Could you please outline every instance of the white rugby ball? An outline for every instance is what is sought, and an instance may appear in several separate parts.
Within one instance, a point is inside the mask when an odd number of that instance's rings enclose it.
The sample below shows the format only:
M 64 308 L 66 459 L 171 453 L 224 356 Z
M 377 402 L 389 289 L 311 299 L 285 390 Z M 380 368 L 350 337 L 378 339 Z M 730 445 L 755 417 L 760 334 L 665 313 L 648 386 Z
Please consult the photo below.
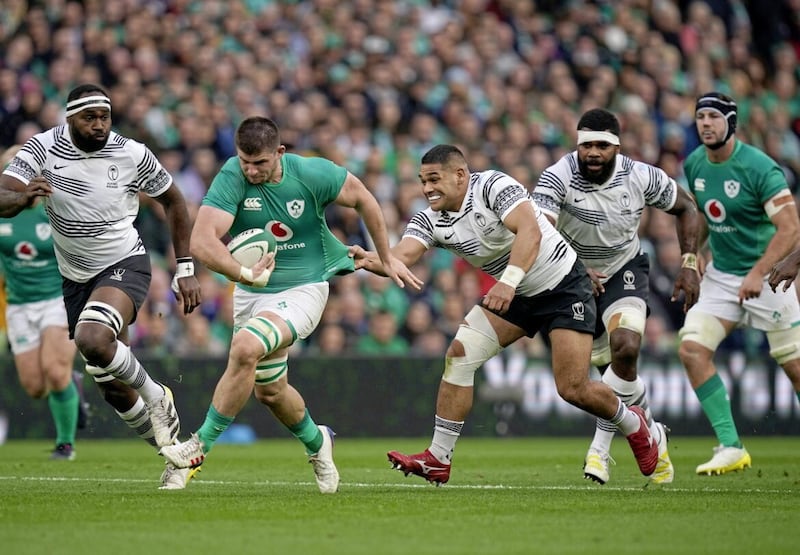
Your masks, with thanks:
M 242 232 L 233 237 L 227 246 L 233 258 L 246 267 L 251 267 L 255 264 L 267 253 L 276 251 L 277 245 L 275 238 L 272 233 L 262 228 L 254 228 Z

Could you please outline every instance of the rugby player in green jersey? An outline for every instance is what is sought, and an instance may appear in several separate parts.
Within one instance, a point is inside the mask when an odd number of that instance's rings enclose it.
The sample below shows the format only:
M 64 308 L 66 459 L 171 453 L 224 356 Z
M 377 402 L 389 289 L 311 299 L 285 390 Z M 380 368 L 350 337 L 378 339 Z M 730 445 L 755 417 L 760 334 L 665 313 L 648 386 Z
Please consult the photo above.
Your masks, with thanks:
M 778 164 L 757 148 L 736 139 L 737 106 L 733 99 L 716 91 L 702 95 L 697 101 L 695 111 L 696 125 L 702 144 L 686 158 L 684 167 L 689 187 L 704 218 L 711 260 L 706 267 L 702 280 L 698 302 L 688 311 L 680 336 L 679 355 L 695 392 L 719 442 L 710 460 L 696 467 L 697 475 L 718 475 L 751 467 L 751 457 L 743 445 L 733 419 L 729 394 L 712 361 L 717 347 L 735 328 L 744 325 L 766 332 L 771 355 L 787 374 L 796 392 L 800 390 L 800 308 L 795 290 L 774 290 L 768 286 L 767 277 L 774 266 L 794 248 L 800 236 L 797 208 L 783 173 Z

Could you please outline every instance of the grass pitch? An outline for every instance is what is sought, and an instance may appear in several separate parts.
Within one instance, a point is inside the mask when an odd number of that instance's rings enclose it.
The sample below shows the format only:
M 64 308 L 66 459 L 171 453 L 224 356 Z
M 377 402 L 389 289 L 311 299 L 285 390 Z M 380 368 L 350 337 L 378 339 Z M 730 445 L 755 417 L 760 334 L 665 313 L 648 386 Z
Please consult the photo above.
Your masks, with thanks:
M 4 555 L 75 554 L 151 555 L 160 554 L 412 554 L 591 554 L 795 554 L 800 548 L 800 437 L 744 438 L 754 462 L 753 469 L 719 477 L 696 477 L 694 467 L 711 456 L 712 438 L 674 438 L 669 446 L 677 477 L 672 485 L 654 486 L 641 476 L 623 438 L 614 441 L 611 480 L 605 487 L 582 479 L 582 459 L 590 438 L 460 439 L 456 452 L 450 483 L 437 489 L 418 478 L 391 471 L 384 452 L 393 449 L 416 452 L 427 446 L 429 439 L 352 439 L 338 438 L 335 454 L 342 480 L 338 495 L 320 495 L 299 443 L 293 440 L 263 440 L 251 445 L 217 444 L 196 480 L 182 491 L 158 491 L 157 486 L 164 461 L 139 440 L 80 440 L 75 462 L 48 461 L 49 442 L 14 440 L 0 447 L 0 550 Z

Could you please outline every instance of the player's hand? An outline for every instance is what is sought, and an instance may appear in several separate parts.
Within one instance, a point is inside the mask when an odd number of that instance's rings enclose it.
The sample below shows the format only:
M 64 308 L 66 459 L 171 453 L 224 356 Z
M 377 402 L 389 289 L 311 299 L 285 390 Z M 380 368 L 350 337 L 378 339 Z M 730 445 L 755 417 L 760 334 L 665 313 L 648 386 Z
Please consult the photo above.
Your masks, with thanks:
M 388 277 L 390 277 L 399 287 L 404 288 L 406 284 L 418 291 L 422 289 L 424 282 L 408 269 L 404 263 L 392 255 L 389 255 L 389 259 L 383 264 L 385 270 L 388 262 L 391 271 L 386 271 Z
M 54 192 L 48 181 L 43 176 L 38 176 L 31 179 L 25 191 L 25 194 L 27 198 L 27 206 L 31 206 L 38 197 L 48 197 Z
M 271 274 L 275 267 L 275 252 L 268 252 L 255 264 L 249 268 L 242 266 L 238 281 L 246 285 L 257 287 L 264 287 L 268 284 Z
M 178 301 L 183 307 L 183 313 L 187 315 L 200 305 L 202 300 L 201 287 L 195 276 L 186 276 L 188 277 L 173 278 L 172 288 Z
M 758 273 L 751 270 L 745 277 L 739 290 L 738 295 L 740 304 L 747 300 L 758 298 L 762 292 L 763 286 L 763 278 Z
M 370 258 L 371 253 L 359 245 L 350 245 L 348 248 L 348 256 L 354 259 L 354 263 L 355 269 L 370 269 Z
M 789 256 L 776 264 L 771 270 L 768 279 L 768 283 L 773 292 L 777 292 L 778 286 L 784 281 L 782 291 L 787 291 L 791 286 L 795 280 L 800 269 L 800 257 Z
M 700 276 L 698 271 L 692 268 L 681 268 L 675 282 L 674 288 L 671 299 L 672 302 L 676 302 L 679 298 L 681 290 L 684 294 L 684 304 L 683 309 L 685 313 L 696 303 L 699 297 L 699 290 Z
M 602 280 L 607 279 L 607 275 L 601 272 L 599 272 L 591 268 L 587 268 L 587 274 L 592 282 L 593 294 L 594 296 L 598 296 L 606 291 L 605 290 Z
M 492 286 L 483 298 L 481 302 L 482 306 L 498 314 L 503 314 L 508 311 L 511 303 L 514 298 L 516 289 L 507 284 L 499 281 Z

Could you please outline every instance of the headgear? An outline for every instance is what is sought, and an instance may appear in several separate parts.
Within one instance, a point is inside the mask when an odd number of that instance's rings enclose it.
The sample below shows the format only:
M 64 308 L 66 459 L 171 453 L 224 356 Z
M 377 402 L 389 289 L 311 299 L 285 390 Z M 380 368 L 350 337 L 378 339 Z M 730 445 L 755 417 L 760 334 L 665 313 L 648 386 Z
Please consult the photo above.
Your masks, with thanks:
M 110 112 L 111 108 L 111 102 L 109 98 L 104 95 L 98 94 L 96 95 L 81 97 L 67 102 L 66 107 L 66 117 L 70 117 L 75 114 L 86 109 L 93 108 L 107 108 Z
M 737 106 L 735 101 L 728 96 L 717 92 L 710 92 L 699 97 L 696 103 L 695 114 L 702 109 L 708 109 L 719 113 L 724 117 L 727 125 L 726 133 L 722 141 L 713 145 L 708 145 L 708 148 L 715 150 L 723 146 L 735 132 L 737 121 Z

